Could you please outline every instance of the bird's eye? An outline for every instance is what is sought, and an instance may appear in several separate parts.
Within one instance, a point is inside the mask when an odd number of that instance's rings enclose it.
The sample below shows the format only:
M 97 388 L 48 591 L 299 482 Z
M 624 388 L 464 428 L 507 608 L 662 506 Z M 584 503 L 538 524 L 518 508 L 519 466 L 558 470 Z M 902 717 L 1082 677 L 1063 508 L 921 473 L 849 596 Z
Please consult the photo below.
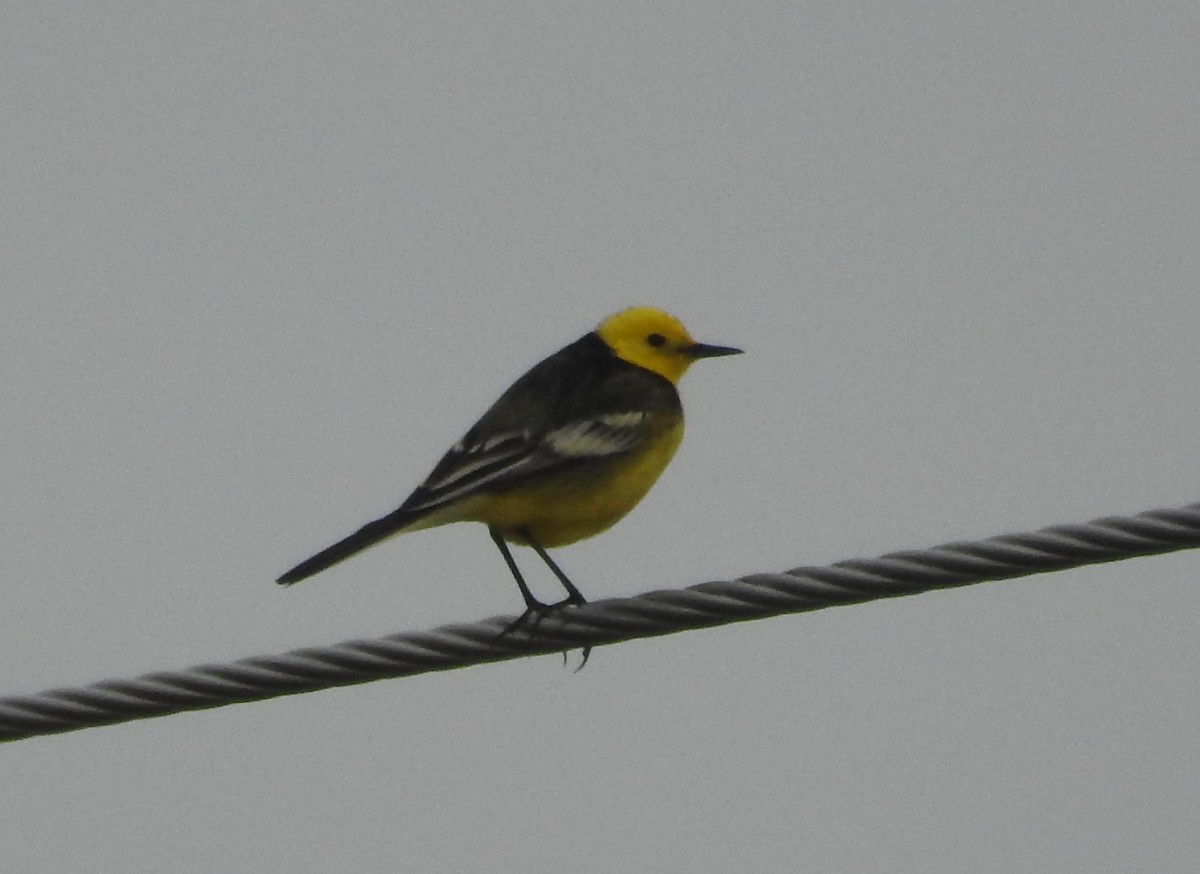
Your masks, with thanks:
M 653 347 L 662 347 L 666 342 L 666 338 L 662 335 L 658 333 L 651 333 L 646 338 L 649 345 Z

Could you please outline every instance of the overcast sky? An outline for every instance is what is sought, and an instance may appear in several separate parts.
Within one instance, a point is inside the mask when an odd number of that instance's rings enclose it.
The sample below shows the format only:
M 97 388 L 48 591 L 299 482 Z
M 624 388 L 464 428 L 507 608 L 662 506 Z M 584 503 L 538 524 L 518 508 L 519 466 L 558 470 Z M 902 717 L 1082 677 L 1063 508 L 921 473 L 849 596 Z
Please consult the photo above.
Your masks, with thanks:
M 625 523 L 555 556 L 589 597 L 608 597 L 1200 501 L 1200 98 L 1200 8 L 1193 2 L 838 3 L 9 3 L 0 25 L 0 436 L 0 696 L 519 612 L 520 596 L 483 528 L 465 524 L 399 538 L 287 591 L 271 581 L 294 563 L 395 506 L 513 378 L 617 309 L 643 302 L 675 312 L 700 340 L 744 347 L 747 355 L 698 364 L 682 383 L 689 435 L 659 485 Z M 600 648 L 579 675 L 548 656 L 24 741 L 1 748 L 0 853 L 13 873 L 423 871 L 1194 872 L 1200 864 L 1200 555 L 1184 553 Z M 554 582 L 525 550 L 517 556 L 546 596 Z

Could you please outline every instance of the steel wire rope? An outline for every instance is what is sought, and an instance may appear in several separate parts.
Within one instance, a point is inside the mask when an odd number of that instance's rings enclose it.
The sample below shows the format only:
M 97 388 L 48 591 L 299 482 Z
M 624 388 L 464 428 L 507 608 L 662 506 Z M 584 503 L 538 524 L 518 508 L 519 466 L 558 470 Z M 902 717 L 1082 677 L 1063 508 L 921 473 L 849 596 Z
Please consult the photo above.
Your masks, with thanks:
M 595 601 L 546 615 L 532 635 L 521 632 L 503 634 L 512 617 L 495 617 L 471 624 L 453 624 L 421 632 L 410 632 L 210 665 L 0 699 L 0 742 L 281 696 L 520 657 L 602 645 L 730 623 L 869 601 L 1200 547 L 1200 507 L 1199 503 L 1176 509 L 1152 510 L 1128 517 L 1106 517 L 1084 524 L 1055 526 L 1034 531 L 889 554 L 873 559 L 851 559 L 823 567 L 801 567 L 780 573 L 753 574 L 733 580 L 708 582 L 681 589 L 655 591 L 628 598 Z

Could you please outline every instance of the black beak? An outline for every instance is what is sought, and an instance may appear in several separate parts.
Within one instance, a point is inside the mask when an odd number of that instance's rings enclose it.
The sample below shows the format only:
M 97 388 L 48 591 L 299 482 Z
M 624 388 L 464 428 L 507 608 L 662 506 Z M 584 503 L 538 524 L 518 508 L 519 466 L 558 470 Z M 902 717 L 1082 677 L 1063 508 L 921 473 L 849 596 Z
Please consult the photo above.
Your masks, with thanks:
M 699 343 L 694 343 L 683 350 L 688 356 L 695 359 L 726 356 L 738 354 L 742 354 L 743 350 L 737 348 Z

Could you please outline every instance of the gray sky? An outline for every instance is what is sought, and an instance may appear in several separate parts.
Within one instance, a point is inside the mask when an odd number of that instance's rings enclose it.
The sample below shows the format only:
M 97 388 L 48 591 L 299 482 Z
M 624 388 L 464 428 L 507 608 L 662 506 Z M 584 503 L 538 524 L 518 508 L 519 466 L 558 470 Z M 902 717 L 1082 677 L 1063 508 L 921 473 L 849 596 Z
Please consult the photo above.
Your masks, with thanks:
M 1200 13 L 1194 3 L 837 3 L 798 4 L 379 3 L 375 4 L 10 4 L 0 28 L 0 160 L 3 405 L 0 694 L 13 694 L 517 612 L 521 600 L 484 530 L 466 524 L 400 538 L 288 591 L 271 584 L 290 565 L 396 505 L 512 378 L 616 309 L 643 302 L 676 312 L 699 339 L 745 347 L 747 356 L 697 365 L 682 385 L 690 433 L 665 478 L 625 523 L 556 557 L 590 597 L 612 596 L 1199 501 Z M 1181 554 L 603 648 L 574 676 L 553 656 L 27 741 L 3 748 L 0 840 L 7 870 L 26 872 L 433 871 L 1192 872 L 1200 862 L 1199 554 Z M 521 556 L 537 588 L 554 590 L 531 554 Z

